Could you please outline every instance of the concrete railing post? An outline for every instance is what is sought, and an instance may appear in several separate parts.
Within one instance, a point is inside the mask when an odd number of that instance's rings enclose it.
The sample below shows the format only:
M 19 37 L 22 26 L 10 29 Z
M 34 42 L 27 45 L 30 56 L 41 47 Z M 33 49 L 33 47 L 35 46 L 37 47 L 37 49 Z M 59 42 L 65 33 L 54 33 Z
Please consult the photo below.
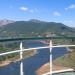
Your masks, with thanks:
M 20 66 L 20 75 L 24 75 L 23 72 L 23 62 L 22 61 L 23 57 L 23 53 L 22 49 L 23 51 L 22 43 L 21 41 L 20 46 L 20 51 L 21 49 L 20 56 L 20 61 L 21 59 Z
M 52 75 L 52 41 L 51 39 L 49 44 L 50 48 L 50 75 Z

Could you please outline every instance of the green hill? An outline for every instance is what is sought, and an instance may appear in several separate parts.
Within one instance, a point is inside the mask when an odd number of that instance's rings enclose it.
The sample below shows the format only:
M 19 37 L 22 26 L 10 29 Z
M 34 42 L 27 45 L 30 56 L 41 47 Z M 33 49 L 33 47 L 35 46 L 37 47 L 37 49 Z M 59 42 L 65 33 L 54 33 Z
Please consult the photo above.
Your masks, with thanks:
M 61 23 L 49 22 L 45 22 L 37 20 L 32 20 L 28 21 L 17 21 L 13 23 L 5 25 L 5 26 L 0 27 L 0 37 L 33 37 L 44 36 L 48 36 L 46 35 L 50 36 L 50 34 L 63 35 L 68 35 L 66 36 L 73 35 L 71 36 L 75 35 L 75 30 L 74 29 L 67 26 Z

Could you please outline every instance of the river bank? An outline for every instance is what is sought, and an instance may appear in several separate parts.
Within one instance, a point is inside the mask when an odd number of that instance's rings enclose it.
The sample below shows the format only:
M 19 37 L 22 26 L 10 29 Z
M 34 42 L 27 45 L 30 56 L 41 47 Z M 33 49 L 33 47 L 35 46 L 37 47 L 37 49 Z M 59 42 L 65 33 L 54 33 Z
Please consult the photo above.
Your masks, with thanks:
M 16 62 L 21 60 L 18 56 L 13 58 L 12 58 L 4 60 L 5 61 L 0 61 L 0 67 L 2 67 L 6 66 L 15 61 Z
M 10 64 L 12 62 L 8 60 L 4 61 L 0 61 L 0 67 L 2 67 Z
M 20 56 L 18 54 L 16 57 L 10 58 L 3 61 L 0 61 L 0 67 L 3 67 L 8 65 L 13 62 L 16 62 L 21 61 Z M 27 51 L 23 53 L 23 59 L 33 56 L 36 54 L 37 54 L 37 50 L 30 50 L 32 51 Z
M 72 70 L 73 71 L 75 69 L 71 69 L 73 68 L 63 66 L 60 64 L 53 63 L 53 65 L 52 69 L 53 73 L 56 72 L 54 73 L 63 72 L 71 71 Z M 37 75 L 42 75 L 46 73 L 49 73 L 50 71 L 50 63 L 47 63 L 45 64 L 39 68 L 36 72 Z

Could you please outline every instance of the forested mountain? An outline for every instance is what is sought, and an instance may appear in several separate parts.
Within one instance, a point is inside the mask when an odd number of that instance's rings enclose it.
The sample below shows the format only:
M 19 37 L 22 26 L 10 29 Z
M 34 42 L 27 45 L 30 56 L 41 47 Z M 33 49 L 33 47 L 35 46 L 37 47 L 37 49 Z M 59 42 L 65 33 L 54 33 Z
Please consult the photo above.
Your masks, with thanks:
M 50 36 L 50 34 L 60 35 L 64 35 L 65 37 L 65 35 L 70 36 L 70 35 L 74 36 L 75 34 L 75 30 L 72 28 L 65 25 L 61 23 L 50 22 L 46 22 L 37 20 L 30 20 L 28 21 L 15 21 L 17 22 L 6 24 L 8 25 L 2 26 L 0 28 L 0 37 L 31 37 L 46 36 Z

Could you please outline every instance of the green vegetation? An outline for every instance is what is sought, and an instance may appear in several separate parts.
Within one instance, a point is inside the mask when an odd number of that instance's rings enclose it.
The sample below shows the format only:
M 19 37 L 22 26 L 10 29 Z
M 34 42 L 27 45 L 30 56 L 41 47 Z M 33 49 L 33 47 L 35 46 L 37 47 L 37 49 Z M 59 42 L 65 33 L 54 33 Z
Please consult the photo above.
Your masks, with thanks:
M 18 43 L 16 42 L 12 42 L 14 43 L 6 43 L 8 44 L 4 43 L 0 43 L 0 53 L 11 51 L 12 51 L 18 48 Z M 1 61 L 15 57 L 17 54 L 16 52 L 15 54 L 13 54 L 5 56 L 0 56 L 0 61 Z
M 6 42 L 8 43 L 4 43 L 0 44 L 0 53 L 11 51 L 15 50 L 19 50 L 19 42 Z M 8 59 L 9 60 L 15 60 L 20 58 L 19 55 L 19 53 L 12 53 L 14 54 L 10 54 L 5 56 L 0 56 L 0 61 L 3 61 Z M 30 50 L 32 51 L 27 51 L 23 52 L 23 57 L 26 58 L 27 58 L 34 55 L 36 52 L 36 50 Z M 25 46 L 24 48 L 26 48 Z
M 69 48 L 69 52 L 63 56 L 58 58 L 55 60 L 54 61 L 54 62 L 62 65 L 63 66 L 75 69 L 75 47 L 69 47 L 68 50 Z M 66 40 L 65 44 L 66 43 L 67 44 L 71 44 L 75 45 L 75 40 Z
M 0 37 L 3 37 L 1 38 L 6 37 L 4 38 L 9 37 L 9 38 L 20 37 L 33 37 L 46 36 L 50 36 L 50 34 L 53 34 L 53 36 L 66 36 L 64 35 L 71 36 L 75 36 L 75 30 L 74 29 L 64 25 L 65 24 L 60 23 L 50 22 L 36 21 L 17 21 L 15 22 L 10 24 L 0 27 Z
M 71 68 L 75 69 L 75 51 L 72 52 L 67 54 L 63 56 L 58 58 L 55 60 L 54 61 L 54 62 L 62 65 L 62 66 Z

